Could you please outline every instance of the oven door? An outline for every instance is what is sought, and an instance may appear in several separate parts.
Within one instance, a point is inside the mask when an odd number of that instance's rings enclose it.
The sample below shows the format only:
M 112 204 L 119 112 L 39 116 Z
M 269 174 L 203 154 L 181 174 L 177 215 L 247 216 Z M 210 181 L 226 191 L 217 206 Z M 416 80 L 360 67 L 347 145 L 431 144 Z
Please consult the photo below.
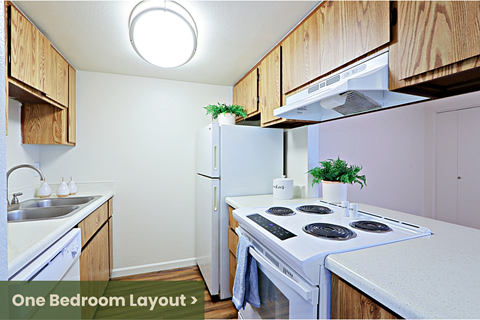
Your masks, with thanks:
M 257 262 L 258 274 L 258 283 L 260 299 L 260 309 L 247 304 L 244 310 L 239 310 L 239 318 L 248 319 L 317 319 L 319 290 L 317 286 L 312 286 L 306 282 L 299 279 L 294 280 L 278 269 L 274 264 L 253 248 L 250 248 L 250 253 Z

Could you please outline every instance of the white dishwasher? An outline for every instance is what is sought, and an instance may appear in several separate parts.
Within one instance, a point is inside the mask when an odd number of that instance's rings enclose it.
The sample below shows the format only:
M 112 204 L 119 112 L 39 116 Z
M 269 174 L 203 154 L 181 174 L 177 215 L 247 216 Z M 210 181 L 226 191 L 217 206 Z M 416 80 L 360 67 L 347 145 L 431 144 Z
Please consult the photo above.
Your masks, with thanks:
M 39 296 L 47 297 L 48 294 L 53 292 L 58 289 L 59 281 L 74 281 L 67 286 L 76 292 L 80 293 L 80 272 L 79 257 L 81 253 L 81 229 L 75 228 L 70 231 L 38 256 L 19 272 L 9 279 L 11 286 L 9 289 L 14 294 L 30 295 L 34 292 Z M 51 314 L 39 307 L 34 305 L 26 306 L 22 308 L 15 308 L 10 305 L 9 314 L 11 319 L 46 319 L 51 318 Z M 69 315 L 69 319 L 81 319 L 81 308 L 74 308 Z
M 9 279 L 11 281 L 58 281 L 62 280 L 75 281 L 80 281 L 79 257 L 81 253 L 81 229 L 72 229 L 50 247 L 38 256 L 19 272 Z

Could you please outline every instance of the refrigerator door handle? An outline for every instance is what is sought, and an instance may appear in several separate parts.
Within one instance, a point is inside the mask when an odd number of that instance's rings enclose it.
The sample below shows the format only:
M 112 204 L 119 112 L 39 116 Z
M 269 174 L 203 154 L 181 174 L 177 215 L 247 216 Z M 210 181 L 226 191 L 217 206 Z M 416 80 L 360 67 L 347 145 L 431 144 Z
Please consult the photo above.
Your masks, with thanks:
M 218 203 L 217 188 L 218 190 L 217 186 L 214 186 L 213 189 L 213 209 L 215 212 L 218 211 Z
M 219 146 L 215 145 L 213 147 L 213 159 L 214 157 L 213 162 L 214 170 L 217 171 L 218 169 L 218 147 Z

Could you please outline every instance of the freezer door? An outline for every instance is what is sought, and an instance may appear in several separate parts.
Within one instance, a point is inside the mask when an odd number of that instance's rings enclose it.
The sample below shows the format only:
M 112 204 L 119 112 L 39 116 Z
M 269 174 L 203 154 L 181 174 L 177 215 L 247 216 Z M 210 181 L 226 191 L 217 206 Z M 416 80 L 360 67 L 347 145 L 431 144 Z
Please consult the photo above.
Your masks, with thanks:
M 195 223 L 196 229 L 195 239 L 196 257 L 197 264 L 202 274 L 209 291 L 211 295 L 219 295 L 219 221 L 220 181 L 217 179 L 212 179 L 201 175 L 197 175 L 196 180 L 196 219 Z
M 211 124 L 202 129 L 197 133 L 196 140 L 196 157 L 197 161 L 196 165 L 197 173 L 209 177 L 220 177 L 220 158 L 219 154 L 220 150 L 220 139 L 218 123 L 211 123 Z

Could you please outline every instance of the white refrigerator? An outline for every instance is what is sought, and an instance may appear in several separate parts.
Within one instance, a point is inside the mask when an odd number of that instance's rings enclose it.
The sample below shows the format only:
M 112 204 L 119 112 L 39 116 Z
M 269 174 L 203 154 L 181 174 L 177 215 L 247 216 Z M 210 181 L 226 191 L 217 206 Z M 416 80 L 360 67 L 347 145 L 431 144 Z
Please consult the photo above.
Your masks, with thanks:
M 283 173 L 283 163 L 284 159 L 283 148 L 283 129 L 275 129 L 236 125 L 224 125 L 220 126 L 216 123 L 212 123 L 197 133 L 196 142 L 196 167 L 197 171 L 196 180 L 196 208 L 195 237 L 196 261 L 211 295 L 224 299 L 231 297 L 229 289 L 228 211 L 228 206 L 225 202 L 225 197 L 267 194 L 273 194 L 273 179 L 280 177 Z

